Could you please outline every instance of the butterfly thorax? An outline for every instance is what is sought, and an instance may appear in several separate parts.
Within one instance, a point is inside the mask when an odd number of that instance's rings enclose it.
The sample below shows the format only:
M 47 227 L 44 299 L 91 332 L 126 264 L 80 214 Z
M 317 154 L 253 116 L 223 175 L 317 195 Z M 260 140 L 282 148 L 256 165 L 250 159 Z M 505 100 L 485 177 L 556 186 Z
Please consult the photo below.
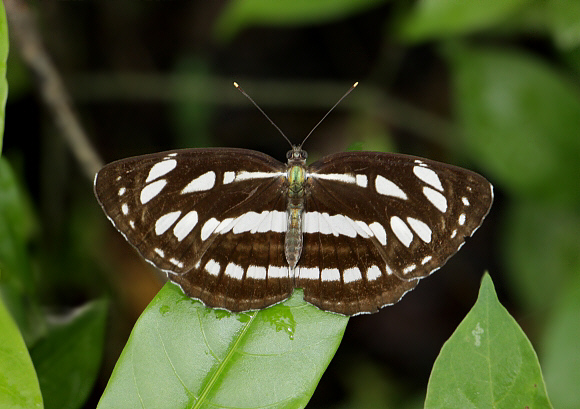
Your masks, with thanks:
M 304 200 L 306 173 L 305 165 L 307 153 L 297 146 L 293 146 L 292 150 L 287 153 L 288 162 L 287 173 L 287 225 L 288 227 L 285 236 L 285 256 L 289 265 L 293 270 L 299 261 L 303 246 L 302 233 L 302 217 L 304 209 Z

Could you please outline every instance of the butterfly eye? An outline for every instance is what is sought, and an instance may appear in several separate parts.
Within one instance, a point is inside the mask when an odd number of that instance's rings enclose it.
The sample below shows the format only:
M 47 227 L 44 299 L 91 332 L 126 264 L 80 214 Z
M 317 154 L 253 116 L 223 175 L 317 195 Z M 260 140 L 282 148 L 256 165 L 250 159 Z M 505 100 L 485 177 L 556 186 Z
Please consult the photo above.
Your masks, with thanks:
M 293 156 L 293 152 L 295 151 L 291 150 L 287 152 L 286 157 L 287 159 L 291 159 Z

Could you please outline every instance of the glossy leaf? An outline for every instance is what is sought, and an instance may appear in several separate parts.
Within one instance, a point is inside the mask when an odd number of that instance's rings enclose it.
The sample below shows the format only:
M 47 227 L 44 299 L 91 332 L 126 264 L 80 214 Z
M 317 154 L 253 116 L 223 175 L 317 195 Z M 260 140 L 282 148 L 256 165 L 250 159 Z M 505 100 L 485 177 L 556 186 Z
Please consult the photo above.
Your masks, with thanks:
M 24 409 L 43 408 L 42 398 L 36 373 L 29 354 L 18 328 L 12 319 L 3 302 L 0 299 L 0 408 Z
M 31 356 L 36 369 L 46 408 L 65 409 L 73 409 L 82 407 L 92 389 L 101 364 L 103 349 L 105 324 L 107 305 L 106 301 L 95 301 L 75 310 L 67 317 L 59 319 L 51 328 L 46 337 L 37 342 L 31 351 Z
M 9 47 L 8 34 L 8 27 L 3 2 L 0 1 L 0 153 L 1 155 L 5 117 L 5 105 L 8 93 L 8 85 L 6 79 L 6 70 Z
M 443 347 L 433 367 L 428 386 L 425 408 L 488 408 L 503 409 L 524 408 L 535 409 L 552 407 L 548 399 L 537 356 L 528 339 L 516 322 L 499 302 L 490 276 L 486 274 L 483 279 L 477 302 Z
M 400 34 L 405 40 L 418 41 L 468 33 L 495 25 L 502 22 L 514 14 L 526 4 L 529 0 L 488 0 L 484 1 L 478 0 L 420 0 L 415 6 L 408 17 L 401 26 Z
M 235 314 L 221 310 L 206 308 L 198 301 L 190 299 L 175 284 L 167 283 L 140 317 L 117 364 L 99 404 L 98 409 L 119 408 L 213 408 L 217 407 L 254 408 L 301 408 L 306 405 L 326 367 L 337 349 L 348 321 L 347 317 L 322 311 L 304 302 L 300 291 L 296 291 L 288 301 L 264 310 Z
M 387 0 L 319 0 L 315 1 L 307 0 L 234 0 L 229 2 L 218 20 L 214 31 L 217 38 L 221 40 L 229 40 L 247 27 L 263 25 L 274 26 L 293 26 L 311 24 L 319 24 L 344 18 L 359 12 L 365 11 L 383 3 Z
M 487 174 L 513 193 L 546 201 L 574 203 L 580 200 L 580 191 L 577 184 L 580 167 L 580 98 L 574 88 L 563 79 L 552 69 L 533 57 L 515 52 L 454 46 L 447 49 L 453 77 L 455 106 L 464 130 L 466 141 L 481 164 L 487 168 Z

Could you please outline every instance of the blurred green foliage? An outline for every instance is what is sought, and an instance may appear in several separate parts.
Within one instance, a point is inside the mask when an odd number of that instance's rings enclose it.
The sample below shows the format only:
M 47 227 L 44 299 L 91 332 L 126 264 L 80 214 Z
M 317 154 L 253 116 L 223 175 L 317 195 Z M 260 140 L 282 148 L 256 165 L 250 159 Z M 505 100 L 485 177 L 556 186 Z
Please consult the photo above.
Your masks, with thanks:
M 445 118 L 446 139 L 423 117 L 375 94 L 365 102 L 357 102 L 356 91 L 339 108 L 348 112 L 347 123 L 333 129 L 330 145 L 357 149 L 395 150 L 423 137 L 430 141 L 419 149 L 479 170 L 495 184 L 498 198 L 488 223 L 496 223 L 486 237 L 498 261 L 491 276 L 508 287 L 500 291 L 538 351 L 546 381 L 546 390 L 555 408 L 572 409 L 580 407 L 580 355 L 577 340 L 580 335 L 580 65 L 580 3 L 575 0 L 498 0 L 483 2 L 476 0 L 362 1 L 355 0 L 303 1 L 233 0 L 220 9 L 207 12 L 200 5 L 193 14 L 166 21 L 172 2 L 158 2 L 153 17 L 147 15 L 149 4 L 92 6 L 102 13 L 88 12 L 108 36 L 103 50 L 79 36 L 62 43 L 64 36 L 44 34 L 57 60 L 71 72 L 89 62 L 66 61 L 66 50 L 95 63 L 90 69 L 105 70 L 111 60 L 128 73 L 137 59 L 151 72 L 158 68 L 142 54 L 144 49 L 158 47 L 165 52 L 171 43 L 161 36 L 133 42 L 133 27 L 148 30 L 172 28 L 173 20 L 184 19 L 176 32 L 207 42 L 176 55 L 162 54 L 160 66 L 170 67 L 171 87 L 144 76 L 122 77 L 112 86 L 96 74 L 70 84 L 72 95 L 85 103 L 81 111 L 88 129 L 103 137 L 101 149 L 115 152 L 116 157 L 143 152 L 168 140 L 181 148 L 214 144 L 213 123 L 234 123 L 235 111 L 218 106 L 225 99 L 219 75 L 276 77 L 276 50 L 300 50 L 353 68 L 365 63 L 359 91 L 364 96 L 363 87 L 418 99 Z M 46 116 L 27 108 L 25 118 L 12 125 L 17 131 L 11 135 L 35 149 L 13 147 L 0 162 L 0 277 L 2 342 L 0 405 L 10 402 L 19 407 L 50 407 L 67 408 L 95 407 L 90 395 L 104 357 L 107 302 L 93 300 L 102 295 L 113 296 L 116 310 L 125 313 L 136 294 L 145 293 L 142 264 L 137 267 L 117 255 L 115 245 L 104 240 L 104 217 L 97 212 L 88 181 L 76 177 L 76 168 L 50 137 L 34 143 L 35 133 L 47 133 Z M 533 393 L 523 386 L 505 402 L 523 402 L 535 395 L 537 407 L 548 407 L 538 362 L 526 336 L 498 302 L 489 277 L 485 277 L 475 306 L 445 345 L 432 372 L 426 407 L 438 407 L 455 393 L 484 397 L 475 407 L 487 407 L 496 398 L 479 394 L 485 387 L 462 383 L 476 379 L 468 374 L 450 382 L 455 369 L 493 372 L 489 366 L 476 368 L 473 335 L 478 323 L 484 334 L 500 333 L 489 346 L 505 355 L 496 366 L 519 359 L 526 370 L 505 369 L 538 386 Z M 181 345 L 167 347 L 158 343 L 178 336 L 187 324 L 178 321 L 160 331 L 161 304 L 177 294 L 167 286 L 144 312 L 114 372 L 101 406 L 135 394 L 127 389 L 129 354 L 149 354 L 141 369 L 151 377 L 136 386 L 154 388 L 161 373 L 172 372 L 164 353 L 186 354 Z M 325 407 L 421 407 L 424 395 L 364 355 L 340 370 L 339 380 L 345 385 L 341 402 L 325 402 Z M 349 42 L 361 28 L 322 30 L 327 49 L 292 48 L 292 37 L 310 36 L 312 28 L 358 19 L 375 25 L 372 38 L 379 50 L 370 58 L 364 51 L 367 43 Z M 280 93 L 264 81 L 263 100 L 282 112 L 287 107 L 317 108 L 335 89 L 324 80 L 308 82 L 313 94 L 294 99 L 292 85 Z M 433 75 L 432 67 L 418 63 L 396 73 L 398 61 L 418 55 L 429 55 L 444 67 L 448 82 L 417 90 L 397 80 L 418 72 Z M 165 110 L 170 123 L 161 133 L 152 129 L 147 121 L 128 122 L 119 106 L 123 99 L 146 106 L 152 117 Z M 296 393 L 303 397 L 293 405 L 302 408 L 338 343 L 335 339 L 322 360 L 309 361 L 290 355 L 282 367 L 315 367 L 315 380 Z M 4 102 L 7 96 L 6 69 L 8 31 L 2 8 L 0 12 L 0 135 L 4 124 Z M 10 95 L 16 106 L 27 94 L 32 83 L 12 51 L 8 76 L 19 92 Z M 49 25 L 56 9 L 64 10 L 68 29 L 86 21 L 74 14 L 86 5 L 61 2 L 53 9 L 41 3 L 39 18 Z M 190 74 L 204 89 L 184 102 L 180 79 Z M 234 378 L 223 377 L 210 389 L 181 387 L 185 393 L 232 393 L 219 387 Z M 28 186 L 26 174 L 40 162 L 41 186 Z M 320 78 L 323 67 L 299 66 L 301 77 Z M 227 128 L 223 132 L 244 140 L 259 131 Z M 245 52 L 252 47 L 260 50 L 259 70 L 250 64 Z M 239 63 L 232 68 L 223 63 L 223 53 L 233 54 Z M 240 338 L 235 337 L 223 347 L 235 355 Z M 273 330 L 266 324 L 248 332 L 254 337 Z M 162 108 L 146 105 L 157 99 L 172 102 Z M 162 380 L 179 384 L 179 370 Z M 312 140 L 314 158 L 324 150 Z M 115 99 L 106 109 L 94 101 Z M 261 30 L 268 34 L 257 41 L 251 34 Z M 137 45 L 119 52 L 119 43 Z M 398 133 L 411 133 L 413 138 L 397 138 Z M 39 122 L 43 124 L 32 131 L 26 126 Z M 112 364 L 100 376 L 108 379 Z M 194 345 L 191 352 L 208 352 Z M 413 131 L 422 129 L 425 133 L 417 138 Z M 300 372 L 286 369 L 285 377 Z M 263 377 L 269 372 L 251 369 Z M 233 319 L 224 312 L 223 322 Z M 275 329 L 274 336 L 288 335 Z M 501 374 L 492 379 L 501 384 Z M 314 321 L 309 317 L 297 325 Z M 489 362 L 499 358 L 488 354 Z

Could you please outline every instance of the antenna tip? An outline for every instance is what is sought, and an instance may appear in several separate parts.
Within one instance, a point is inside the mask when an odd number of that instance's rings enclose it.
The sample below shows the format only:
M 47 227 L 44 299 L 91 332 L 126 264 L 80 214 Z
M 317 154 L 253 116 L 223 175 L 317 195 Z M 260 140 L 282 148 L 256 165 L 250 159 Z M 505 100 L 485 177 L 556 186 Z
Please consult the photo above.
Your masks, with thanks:
M 358 81 L 356 82 L 352 85 L 352 88 L 354 88 L 358 86 L 359 82 Z
M 239 88 L 239 87 L 238 83 L 234 81 L 233 83 L 234 87 Z

